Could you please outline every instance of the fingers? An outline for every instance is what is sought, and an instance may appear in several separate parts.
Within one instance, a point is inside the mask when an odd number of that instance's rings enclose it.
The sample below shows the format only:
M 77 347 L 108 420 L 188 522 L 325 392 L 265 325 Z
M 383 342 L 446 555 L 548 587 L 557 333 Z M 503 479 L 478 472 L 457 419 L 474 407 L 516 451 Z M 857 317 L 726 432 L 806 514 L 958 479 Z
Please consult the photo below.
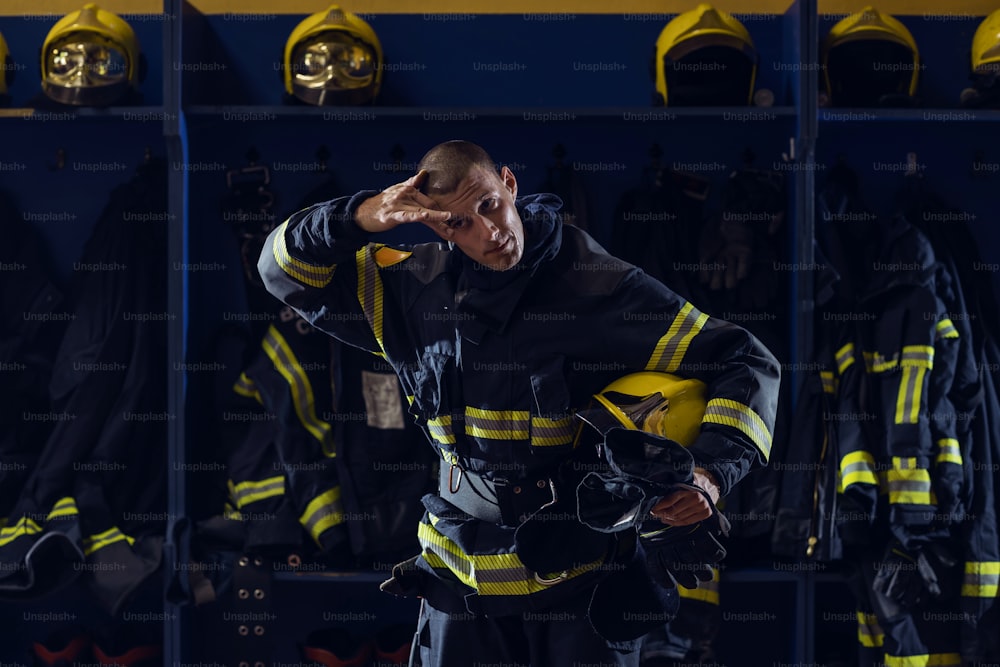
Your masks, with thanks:
M 666 525 L 677 526 L 689 525 L 709 518 L 712 514 L 712 508 L 705 496 L 697 491 L 683 489 L 672 494 L 655 505 L 651 511 L 653 515 Z

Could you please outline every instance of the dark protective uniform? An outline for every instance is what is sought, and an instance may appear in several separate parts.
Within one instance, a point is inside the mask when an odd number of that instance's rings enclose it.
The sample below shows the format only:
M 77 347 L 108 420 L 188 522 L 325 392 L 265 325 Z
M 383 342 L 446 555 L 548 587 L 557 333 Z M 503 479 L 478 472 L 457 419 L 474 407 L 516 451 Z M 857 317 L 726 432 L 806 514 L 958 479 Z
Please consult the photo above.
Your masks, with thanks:
M 558 221 L 558 198 L 541 194 L 516 200 L 525 231 L 525 253 L 516 268 L 498 273 L 476 265 L 462 253 L 437 242 L 398 249 L 370 241 L 352 220 L 357 206 L 376 192 L 366 191 L 299 211 L 272 233 L 258 264 L 267 288 L 319 328 L 386 359 L 398 375 L 410 403 L 409 410 L 442 457 L 442 493 L 465 505 L 466 512 L 438 494 L 422 498 L 426 511 L 417 529 L 422 551 L 411 565 L 426 603 L 420 639 L 424 664 L 464 664 L 454 660 L 496 657 L 487 646 L 455 640 L 442 648 L 443 634 L 497 633 L 513 661 L 539 660 L 538 649 L 568 632 L 578 640 L 563 642 L 562 662 L 577 658 L 625 665 L 618 651 L 597 652 L 598 641 L 572 614 L 615 619 L 619 626 L 611 633 L 625 652 L 635 649 L 634 639 L 669 619 L 668 611 L 634 613 L 633 600 L 652 589 L 651 581 L 628 567 L 635 543 L 583 529 L 571 502 L 574 471 L 578 480 L 588 464 L 576 465 L 574 412 L 614 379 L 633 371 L 656 370 L 700 379 L 708 385 L 708 403 L 700 435 L 690 449 L 696 463 L 713 472 L 724 495 L 751 469 L 767 463 L 780 373 L 775 357 L 744 329 L 707 316 L 638 269 L 605 253 L 586 233 Z M 540 507 L 563 500 L 562 511 L 548 514 L 550 531 L 531 530 L 532 540 L 519 542 L 518 527 Z M 463 484 L 493 496 L 498 515 L 483 521 L 481 509 L 458 499 Z M 474 621 L 475 630 L 433 621 L 437 611 Z M 615 578 L 622 586 L 601 592 L 600 582 Z M 572 605 L 565 618 L 546 615 Z M 534 619 L 552 622 L 534 632 Z M 592 591 L 601 607 L 587 607 Z M 571 624 L 562 631 L 554 622 Z

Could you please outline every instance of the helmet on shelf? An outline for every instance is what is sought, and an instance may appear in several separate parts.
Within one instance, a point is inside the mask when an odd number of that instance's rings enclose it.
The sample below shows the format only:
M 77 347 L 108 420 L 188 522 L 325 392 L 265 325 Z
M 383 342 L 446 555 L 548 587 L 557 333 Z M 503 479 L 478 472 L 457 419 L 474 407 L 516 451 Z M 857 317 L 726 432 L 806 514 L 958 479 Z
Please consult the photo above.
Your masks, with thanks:
M 358 105 L 373 101 L 380 89 L 383 70 L 383 53 L 381 44 L 375 32 L 365 20 L 333 4 L 327 9 L 307 17 L 294 28 L 285 44 L 283 60 L 283 79 L 286 92 L 307 103 L 315 105 Z
M 750 34 L 742 23 L 730 14 L 703 3 L 692 10 L 679 14 L 663 28 L 656 43 L 652 72 L 655 82 L 654 104 L 670 106 L 696 106 L 749 105 L 752 100 L 759 59 Z
M 850 15 L 834 25 L 824 40 L 821 57 L 824 87 L 831 105 L 841 107 L 909 106 L 915 102 L 921 66 L 917 45 L 911 33 L 899 20 L 868 5 L 862 11 Z
M 138 86 L 141 76 L 141 57 L 139 43 L 130 25 L 116 14 L 99 8 L 96 4 L 90 3 L 79 10 L 66 15 L 53 26 L 44 41 L 41 53 L 42 90 L 48 97 L 60 103 L 84 106 L 105 106 L 120 100 Z

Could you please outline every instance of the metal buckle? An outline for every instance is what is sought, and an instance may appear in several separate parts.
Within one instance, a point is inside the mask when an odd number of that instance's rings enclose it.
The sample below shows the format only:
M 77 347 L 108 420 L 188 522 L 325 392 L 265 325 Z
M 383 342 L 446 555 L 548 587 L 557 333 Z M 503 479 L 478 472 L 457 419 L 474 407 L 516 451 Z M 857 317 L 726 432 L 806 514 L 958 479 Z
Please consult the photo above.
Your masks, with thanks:
M 543 578 L 538 573 L 534 573 L 534 577 L 536 582 L 544 586 L 552 586 L 568 578 L 568 570 L 564 570 L 555 577 L 550 579 Z
M 463 478 L 464 469 L 456 463 L 451 463 L 449 470 L 448 485 L 449 491 L 453 494 L 457 493 L 461 486 Z M 453 483 L 454 473 L 457 467 L 459 472 L 458 477 L 457 485 Z

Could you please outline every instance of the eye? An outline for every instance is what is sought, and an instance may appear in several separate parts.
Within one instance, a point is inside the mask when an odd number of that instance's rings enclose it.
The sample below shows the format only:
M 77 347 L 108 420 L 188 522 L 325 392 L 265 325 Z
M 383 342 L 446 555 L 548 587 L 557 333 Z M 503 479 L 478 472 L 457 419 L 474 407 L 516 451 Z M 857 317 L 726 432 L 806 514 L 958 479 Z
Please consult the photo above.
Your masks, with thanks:
M 482 201 L 480 208 L 481 212 L 487 212 L 492 210 L 496 208 L 497 202 L 497 198 L 489 198 Z
M 446 223 L 451 230 L 459 229 L 465 226 L 466 218 L 456 218 L 454 217 Z

